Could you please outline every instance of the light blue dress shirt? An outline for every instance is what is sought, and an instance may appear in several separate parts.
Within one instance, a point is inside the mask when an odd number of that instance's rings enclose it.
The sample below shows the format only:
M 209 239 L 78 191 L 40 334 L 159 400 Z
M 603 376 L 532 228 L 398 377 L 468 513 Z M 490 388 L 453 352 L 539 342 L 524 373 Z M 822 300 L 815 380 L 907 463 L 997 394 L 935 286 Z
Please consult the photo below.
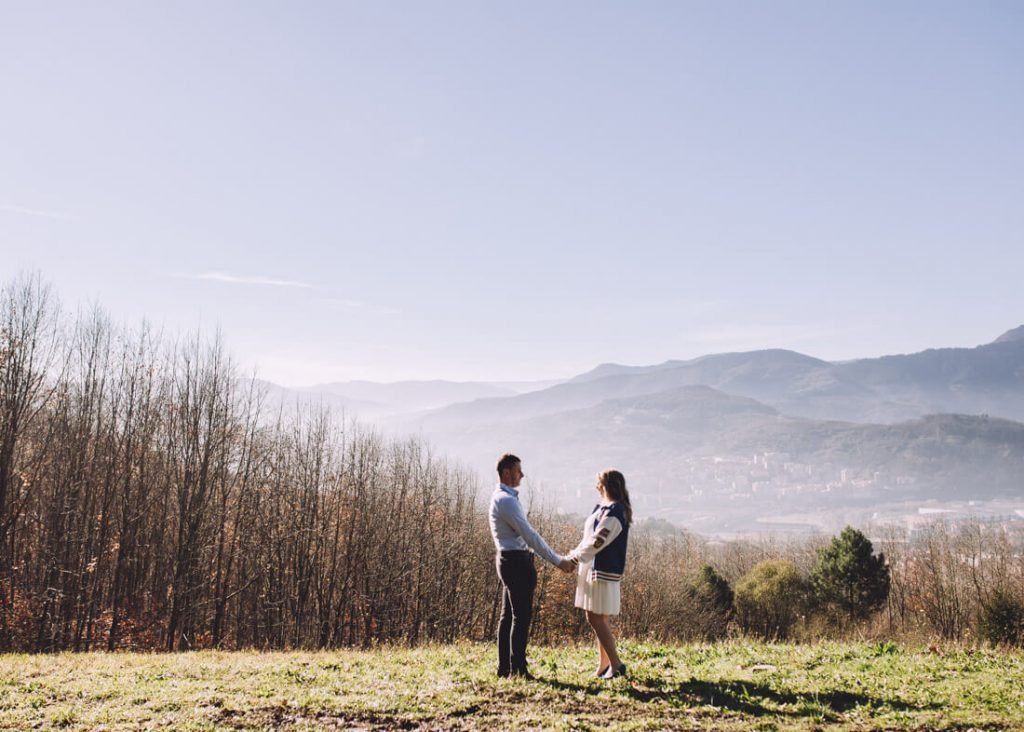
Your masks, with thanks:
M 556 567 L 563 558 L 553 550 L 549 546 L 530 524 L 520 503 L 518 490 L 500 483 L 492 494 L 489 513 L 489 522 L 493 540 L 498 551 L 519 551 L 531 549 Z

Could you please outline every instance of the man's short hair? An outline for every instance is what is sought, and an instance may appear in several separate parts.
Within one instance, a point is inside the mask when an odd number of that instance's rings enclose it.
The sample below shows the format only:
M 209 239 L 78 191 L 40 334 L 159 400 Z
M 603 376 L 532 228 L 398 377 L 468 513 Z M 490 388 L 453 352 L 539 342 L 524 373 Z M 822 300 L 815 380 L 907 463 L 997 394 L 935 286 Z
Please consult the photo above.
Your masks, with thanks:
M 504 470 L 513 468 L 517 464 L 521 463 L 521 460 L 516 455 L 509 453 L 505 453 L 498 461 L 496 467 L 497 473 L 500 475 Z

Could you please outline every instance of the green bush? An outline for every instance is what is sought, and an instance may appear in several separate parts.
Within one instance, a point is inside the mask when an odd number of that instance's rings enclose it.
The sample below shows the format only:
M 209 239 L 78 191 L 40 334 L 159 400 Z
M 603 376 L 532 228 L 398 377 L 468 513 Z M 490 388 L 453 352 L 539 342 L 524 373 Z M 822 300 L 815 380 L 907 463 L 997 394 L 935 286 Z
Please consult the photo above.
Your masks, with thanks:
M 807 604 L 808 586 L 793 562 L 782 560 L 760 562 L 738 581 L 735 593 L 735 607 L 737 621 L 744 632 L 770 640 L 782 640 L 788 638 L 793 628 L 805 610 Z
M 1024 645 L 1024 604 L 1020 600 L 1005 592 L 999 591 L 982 608 L 979 619 L 979 633 L 982 638 L 994 646 L 1002 644 L 1014 646 Z
M 688 595 L 687 603 L 690 631 L 689 636 L 695 639 L 706 640 L 716 640 L 722 638 L 727 634 L 729 624 L 734 616 L 734 593 L 727 580 L 709 565 L 705 564 L 688 579 L 686 591 Z

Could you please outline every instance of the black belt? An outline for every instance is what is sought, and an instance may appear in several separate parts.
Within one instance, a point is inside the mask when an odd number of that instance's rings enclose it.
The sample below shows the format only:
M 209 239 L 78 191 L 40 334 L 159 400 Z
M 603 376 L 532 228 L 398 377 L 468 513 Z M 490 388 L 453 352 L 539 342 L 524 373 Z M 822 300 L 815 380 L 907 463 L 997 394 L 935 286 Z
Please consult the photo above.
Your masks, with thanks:
M 514 557 L 520 555 L 529 555 L 533 553 L 528 550 L 502 550 L 498 553 L 504 557 Z

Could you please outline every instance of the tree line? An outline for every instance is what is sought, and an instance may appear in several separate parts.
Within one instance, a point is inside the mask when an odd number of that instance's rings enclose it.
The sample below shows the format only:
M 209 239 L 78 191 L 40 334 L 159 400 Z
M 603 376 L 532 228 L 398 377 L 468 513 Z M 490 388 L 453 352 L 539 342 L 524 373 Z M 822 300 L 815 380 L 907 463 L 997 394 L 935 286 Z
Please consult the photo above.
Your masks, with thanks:
M 3 650 L 182 649 L 201 647 L 326 647 L 387 642 L 448 641 L 490 622 L 490 584 L 488 537 L 479 530 L 476 477 L 434 455 L 421 441 L 389 441 L 326 410 L 308 407 L 270 411 L 256 380 L 243 378 L 217 338 L 167 340 L 146 325 L 131 329 L 116 326 L 98 309 L 69 318 L 39 277 L 21 277 L 3 287 L 0 317 L 0 646 Z
M 775 640 L 849 637 L 924 643 L 947 642 L 1024 646 L 1024 526 L 1008 517 L 998 520 L 934 521 L 910 531 L 896 526 L 876 526 L 874 544 L 863 532 L 848 526 L 837 536 L 785 540 L 769 537 L 756 541 L 707 542 L 693 537 L 644 537 L 640 557 L 631 560 L 633 590 L 623 593 L 624 621 L 629 634 L 663 639 L 709 641 L 736 634 Z
M 424 441 L 386 438 L 324 408 L 308 405 L 272 406 L 256 379 L 244 377 L 218 337 L 168 338 L 145 324 L 132 328 L 116 324 L 98 307 L 70 316 L 39 276 L 22 275 L 0 289 L 0 651 L 232 648 L 324 648 L 491 638 L 496 627 L 500 597 L 480 488 L 488 482 L 434 453 Z M 838 549 L 816 539 L 791 544 L 713 543 L 654 522 L 639 522 L 632 533 L 620 624 L 625 635 L 671 639 L 712 639 L 730 631 L 781 637 L 848 631 L 853 626 L 874 635 L 931 634 L 950 639 L 968 639 L 994 617 L 1012 627 L 1024 591 L 1020 539 L 1000 525 L 935 526 L 912 541 L 894 534 L 881 541 L 884 557 L 845 531 Z M 572 578 L 542 570 L 536 595 L 535 639 L 552 642 L 585 636 L 585 620 L 571 608 Z M 555 547 L 566 550 L 580 538 L 578 522 L 534 504 L 530 518 Z M 885 574 L 885 591 L 853 590 L 822 577 L 827 564 L 839 578 L 850 561 Z M 786 597 L 791 615 L 764 625 L 775 596 Z

